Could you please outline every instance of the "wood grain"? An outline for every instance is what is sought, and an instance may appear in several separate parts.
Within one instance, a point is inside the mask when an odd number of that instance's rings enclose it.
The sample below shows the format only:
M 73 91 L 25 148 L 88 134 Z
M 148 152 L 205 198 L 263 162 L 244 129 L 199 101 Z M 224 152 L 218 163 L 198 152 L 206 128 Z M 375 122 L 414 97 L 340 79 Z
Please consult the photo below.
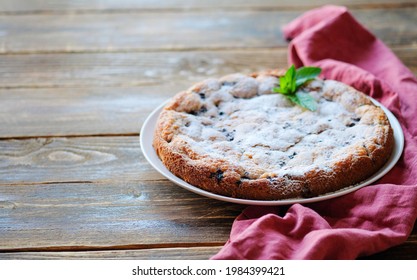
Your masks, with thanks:
M 47 251 L 4 253 L 0 254 L 0 259 L 19 260 L 43 260 L 64 259 L 68 260 L 75 259 L 93 259 L 97 260 L 108 259 L 125 259 L 148 260 L 175 260 L 179 259 L 196 260 L 203 260 L 208 259 L 217 253 L 221 248 L 221 246 L 215 246 L 211 247 L 177 248 L 150 249 L 134 250 L 93 251 L 88 251 L 54 252 Z M 415 238 L 412 240 L 408 241 L 403 244 L 373 255 L 358 258 L 364 260 L 413 260 L 417 259 L 417 242 Z
M 160 180 L 164 178 L 148 164 L 141 151 L 138 136 L 130 137 L 93 137 L 71 138 L 34 138 L 23 140 L 10 140 L 0 141 L 0 184 L 48 183 L 63 182 L 72 182 L 109 181 L 114 182 L 148 180 Z
M 96 251 L 64 252 L 47 252 L 49 251 L 34 252 L 4 253 L 0 254 L 0 259 L 5 260 L 47 260 L 62 259 L 69 260 L 73 259 L 77 260 L 88 259 L 93 259 L 97 260 L 110 259 L 116 260 L 121 259 L 129 260 L 133 259 L 138 260 L 207 260 L 221 249 L 221 246 L 215 246 L 211 247 L 173 248 L 153 249 L 131 250 Z
M 35 12 L 56 11 L 95 11 L 118 10 L 127 10 L 126 12 L 133 9 L 142 11 L 157 10 L 175 10 L 216 9 L 286 9 L 309 8 L 329 4 L 329 0 L 313 0 L 309 1 L 301 0 L 286 1 L 268 0 L 259 1 L 243 0 L 231 0 L 227 1 L 219 0 L 204 1 L 198 0 L 167 0 L 163 1 L 141 0 L 125 0 L 111 1 L 105 0 L 77 1 L 55 0 L 56 1 L 34 0 L 29 1 L 21 0 L 3 0 L 0 5 L 0 12 Z M 331 4 L 359 8 L 379 7 L 383 6 L 388 7 L 410 6 L 416 4 L 416 0 L 399 0 L 395 1 L 389 0 L 333 0 Z
M 61 54 L 0 56 L 2 63 L 0 70 L 0 121 L 0 138 L 28 136 L 104 135 L 115 134 L 137 134 L 145 118 L 160 104 L 178 92 L 189 87 L 196 82 L 211 77 L 217 77 L 236 72 L 247 73 L 277 67 L 286 67 L 286 49 L 275 50 L 200 52 L 158 53 L 76 54 L 67 55 Z M 41 68 L 35 66 L 42 64 Z
M 138 135 L 144 121 L 154 109 L 176 93 L 188 87 L 183 82 L 172 85 L 133 87 L 104 87 L 82 88 L 45 88 L 0 90 L 0 97 L 1 101 L 0 108 L 0 138 L 36 137 L 45 136 L 108 135 Z
M 74 54 L 1 55 L 0 80 L 0 138 L 51 136 L 137 134 L 147 116 L 158 106 L 176 93 L 187 88 L 196 82 L 211 77 L 218 77 L 235 72 L 248 73 L 271 68 L 287 67 L 287 49 L 268 49 L 177 52 Z M 417 47 L 395 47 L 393 52 L 417 75 Z
M 116 87 L 158 85 L 166 83 L 175 84 L 179 82 L 186 86 L 206 78 L 219 76 L 237 72 L 247 73 L 268 68 L 287 67 L 287 48 L 281 48 L 277 49 L 265 49 L 209 51 L 164 52 L 112 53 L 40 54 L 0 55 L 0 88 L 6 89 L 15 88 L 63 87 L 110 86 Z
M 130 51 L 162 50 L 208 48 L 215 49 L 228 47 L 234 48 L 238 47 L 283 46 L 285 42 L 280 30 L 280 26 L 294 18 L 298 14 L 294 12 L 258 12 L 245 11 L 239 12 L 219 11 L 215 12 L 165 13 L 162 17 L 155 13 L 133 14 L 127 17 L 124 13 L 53 15 L 55 14 L 14 15 L 0 16 L 0 24 L 5 32 L 0 38 L 0 53 L 45 52 L 99 52 L 119 50 Z
M 115 95 L 123 94 L 124 87 L 152 86 L 169 83 L 174 85 L 181 82 L 183 87 L 209 77 L 218 77 L 235 72 L 249 73 L 270 68 L 287 67 L 287 48 L 273 48 L 271 49 L 224 50 L 212 51 L 161 52 L 115 53 L 105 53 L 47 54 L 36 54 L 0 55 L 0 93 L 4 99 L 9 94 L 8 90 L 15 88 L 43 88 L 74 87 L 73 94 L 77 96 L 77 87 L 122 87 Z M 417 74 L 417 46 L 399 46 L 392 49 L 407 67 Z
M 114 180 L 110 183 L 89 183 L 26 185 L 0 185 L 0 251 L 50 250 L 57 251 L 76 250 L 139 249 L 178 247 L 211 246 L 221 246 L 228 238 L 232 222 L 244 206 L 208 199 L 185 190 L 165 180 L 159 181 L 134 181 Z
M 286 43 L 281 31 L 282 26 L 301 14 L 297 11 L 238 11 L 222 10 L 218 11 L 188 12 L 184 13 L 166 12 L 163 16 L 153 13 L 149 13 L 127 16 L 123 13 L 53 15 L 55 14 L 5 15 L 0 15 L 0 24 L 2 31 L 0 38 L 0 53 L 55 52 L 95 52 L 124 51 L 175 50 L 234 48 L 284 47 Z M 357 19 L 390 46 L 401 45 L 410 45 L 414 43 L 417 36 L 416 22 L 417 18 L 416 7 L 407 8 L 354 10 L 352 12 Z
M 177 92 L 200 80 L 236 72 L 248 73 L 269 68 L 284 67 L 287 63 L 287 43 L 282 35 L 281 27 L 308 9 L 325 4 L 326 0 L 261 1 L 239 0 L 222 1 L 176 0 L 157 1 L 147 0 L 95 0 L 89 1 L 1 0 L 0 8 L 0 259 L 207 259 L 218 252 L 229 236 L 232 223 L 245 207 L 206 198 L 187 191 L 166 180 L 146 161 L 139 145 L 138 134 L 145 118 L 155 107 Z M 332 4 L 348 6 L 355 17 L 372 32 L 384 41 L 413 72 L 417 74 L 417 0 L 335 0 Z M 363 259 L 417 259 L 417 230 L 415 226 L 409 239 L 403 244 Z

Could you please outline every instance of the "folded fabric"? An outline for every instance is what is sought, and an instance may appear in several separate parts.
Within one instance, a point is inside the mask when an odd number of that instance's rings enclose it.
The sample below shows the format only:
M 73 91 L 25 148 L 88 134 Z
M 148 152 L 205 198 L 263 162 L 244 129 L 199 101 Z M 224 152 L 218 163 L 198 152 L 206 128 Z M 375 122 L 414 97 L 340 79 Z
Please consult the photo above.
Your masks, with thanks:
M 289 47 L 289 63 L 299 67 L 305 65 L 319 66 L 323 69 L 322 77 L 342 81 L 375 98 L 392 111 L 401 124 L 405 139 L 405 146 L 402 157 L 393 169 L 376 183 L 341 197 L 310 204 L 296 204 L 285 207 L 271 207 L 249 206 L 234 221 L 229 239 L 222 249 L 211 259 L 351 259 L 376 253 L 404 242 L 410 234 L 417 217 L 417 133 L 417 123 L 414 119 L 417 115 L 417 79 L 383 43 L 357 22 L 345 7 L 333 6 L 325 6 L 307 12 L 284 27 L 284 35 L 291 40 Z

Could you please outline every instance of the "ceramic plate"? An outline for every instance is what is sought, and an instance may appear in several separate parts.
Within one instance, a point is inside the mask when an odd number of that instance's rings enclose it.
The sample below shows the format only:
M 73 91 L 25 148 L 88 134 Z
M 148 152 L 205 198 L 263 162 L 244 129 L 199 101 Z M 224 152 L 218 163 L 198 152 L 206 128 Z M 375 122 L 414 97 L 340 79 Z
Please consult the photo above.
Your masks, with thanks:
M 385 165 L 377 172 L 366 180 L 360 183 L 332 193 L 328 193 L 317 197 L 309 198 L 302 198 L 266 201 L 262 200 L 254 200 L 234 198 L 215 194 L 201 189 L 186 182 L 172 174 L 161 162 L 152 146 L 154 131 L 159 114 L 166 103 L 162 104 L 151 113 L 145 121 L 140 132 L 140 142 L 144 156 L 153 167 L 166 178 L 178 185 L 188 190 L 203 196 L 223 201 L 241 204 L 252 205 L 261 205 L 265 206 L 278 205 L 285 205 L 297 203 L 305 203 L 316 202 L 330 199 L 350 193 L 374 182 L 379 179 L 395 166 L 402 153 L 404 145 L 404 137 L 402 129 L 396 117 L 386 108 L 376 100 L 372 99 L 374 103 L 385 111 L 393 129 L 395 142 L 394 149 L 391 156 Z

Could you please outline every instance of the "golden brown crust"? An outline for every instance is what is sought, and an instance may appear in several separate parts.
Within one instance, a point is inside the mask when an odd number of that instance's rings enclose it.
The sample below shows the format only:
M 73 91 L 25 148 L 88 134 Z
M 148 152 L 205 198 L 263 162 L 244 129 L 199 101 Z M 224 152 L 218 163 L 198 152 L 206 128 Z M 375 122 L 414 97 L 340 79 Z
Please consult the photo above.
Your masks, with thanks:
M 234 91 L 228 90 L 234 95 L 234 99 L 248 99 L 257 97 L 263 91 L 262 82 L 270 76 L 278 76 L 284 72 L 275 70 L 258 74 L 251 74 L 252 79 L 260 79 L 256 84 L 256 95 L 252 93 L 255 87 L 253 80 L 246 80 L 241 75 L 202 82 L 189 89 L 176 95 L 163 110 L 158 120 L 154 137 L 153 146 L 164 165 L 175 175 L 187 182 L 204 190 L 229 197 L 260 200 L 275 200 L 313 197 L 336 191 L 361 182 L 379 170 L 386 162 L 390 156 L 394 145 L 393 131 L 385 114 L 382 109 L 376 106 L 363 94 L 347 86 L 341 88 L 341 83 L 334 84 L 326 81 L 319 85 L 321 92 L 317 98 L 322 102 L 332 102 L 340 104 L 348 111 L 349 117 L 344 116 L 341 122 L 352 120 L 353 125 L 347 122 L 345 131 L 355 124 L 363 126 L 364 131 L 359 133 L 352 142 L 335 148 L 330 160 L 315 164 L 316 157 L 322 156 L 312 154 L 312 168 L 304 168 L 304 172 L 279 171 L 258 169 L 251 169 L 235 160 L 229 160 L 233 155 L 237 158 L 249 157 L 248 161 L 252 160 L 251 156 L 243 153 L 236 155 L 240 151 L 232 151 L 234 146 L 220 146 L 226 150 L 224 158 L 202 152 L 202 149 L 195 146 L 196 139 L 177 136 L 184 132 L 181 130 L 189 125 L 190 119 L 199 121 L 203 123 L 202 127 L 215 125 L 210 118 L 198 117 L 207 111 L 205 98 L 210 94 L 221 91 L 221 85 L 227 84 L 232 79 Z M 310 133 L 303 133 L 304 139 L 314 136 L 319 135 L 322 131 Z M 305 89 L 317 93 L 314 83 Z M 218 105 L 216 102 L 228 102 L 223 100 L 218 101 L 211 97 L 213 101 L 214 111 Z M 212 143 L 220 141 L 218 136 L 208 136 L 213 138 Z M 283 149 L 284 152 L 292 151 L 293 146 Z M 289 105 L 282 102 L 284 107 Z M 296 164 L 293 169 L 297 170 Z M 356 139 L 361 137 L 360 141 Z

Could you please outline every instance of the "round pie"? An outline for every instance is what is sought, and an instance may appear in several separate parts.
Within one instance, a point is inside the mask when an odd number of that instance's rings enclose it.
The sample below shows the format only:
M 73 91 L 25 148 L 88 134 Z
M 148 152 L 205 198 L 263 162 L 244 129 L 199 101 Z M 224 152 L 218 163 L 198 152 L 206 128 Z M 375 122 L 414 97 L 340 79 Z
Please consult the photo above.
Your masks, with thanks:
M 210 192 L 230 197 L 257 200 L 279 200 L 293 198 L 309 198 L 336 191 L 357 184 L 369 177 L 383 166 L 390 156 L 394 145 L 393 131 L 383 110 L 377 106 L 364 94 L 347 85 L 337 81 L 316 79 L 303 85 L 301 90 L 310 94 L 317 101 L 317 110 L 313 112 L 294 104 L 281 94 L 274 93 L 271 89 L 278 85 L 278 78 L 285 72 L 276 70 L 271 70 L 250 75 L 236 74 L 226 76 L 219 79 L 208 79 L 174 96 L 163 109 L 158 119 L 153 142 L 153 146 L 164 165 L 175 175 L 195 186 Z

